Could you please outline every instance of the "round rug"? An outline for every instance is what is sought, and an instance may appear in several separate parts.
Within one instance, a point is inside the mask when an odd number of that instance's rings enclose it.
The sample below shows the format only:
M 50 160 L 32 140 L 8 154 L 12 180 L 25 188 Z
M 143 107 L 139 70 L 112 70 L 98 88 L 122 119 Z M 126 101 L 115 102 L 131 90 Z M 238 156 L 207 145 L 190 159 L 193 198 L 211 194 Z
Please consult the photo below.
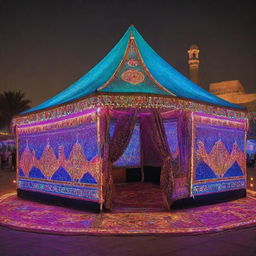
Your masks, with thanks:
M 0 225 L 16 229 L 35 232 L 50 233 L 70 235 L 88 234 L 111 235 L 118 235 L 123 234 L 127 235 L 144 234 L 198 234 L 204 232 L 210 232 L 221 231 L 234 228 L 251 226 L 256 224 L 256 192 L 248 191 L 248 196 L 237 200 L 211 205 L 175 210 L 168 212 L 161 211 L 145 212 L 116 212 L 99 214 L 50 205 L 24 200 L 17 197 L 15 193 L 6 194 L 0 197 Z

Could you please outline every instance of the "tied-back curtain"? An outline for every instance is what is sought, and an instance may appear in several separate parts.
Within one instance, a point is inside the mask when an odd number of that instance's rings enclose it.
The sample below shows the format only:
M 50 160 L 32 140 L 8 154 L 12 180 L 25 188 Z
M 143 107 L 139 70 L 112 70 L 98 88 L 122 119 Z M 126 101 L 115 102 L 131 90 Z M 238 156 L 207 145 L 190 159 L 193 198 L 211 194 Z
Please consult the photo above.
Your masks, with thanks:
M 191 171 L 190 173 L 191 149 L 191 127 L 190 120 L 191 112 L 182 110 L 176 111 L 170 110 L 172 111 L 165 112 L 161 115 L 164 120 L 164 123 L 165 133 L 167 137 L 167 141 L 169 144 L 169 150 L 171 151 L 173 159 L 173 182 L 174 186 L 172 195 L 174 200 L 188 197 L 190 192 L 190 179 Z M 165 125 L 172 122 L 177 124 L 176 134 L 177 132 L 176 137 L 171 138 L 168 132 L 168 125 Z M 177 146 L 177 151 L 175 155 L 174 153 L 171 148 L 175 143 Z M 178 156 L 178 158 L 175 157 Z
M 123 154 L 131 138 L 135 123 L 136 114 L 136 110 L 121 115 L 117 115 L 116 120 L 117 118 L 115 129 L 111 139 L 109 134 L 110 122 L 110 115 L 109 111 L 105 111 L 102 115 L 100 115 L 101 119 L 100 124 L 100 131 L 102 144 L 102 151 L 101 155 L 103 156 L 103 196 L 105 208 L 111 210 L 112 208 L 113 187 L 112 166 L 113 162 L 117 161 Z
M 134 129 L 135 123 L 136 114 L 136 110 L 134 110 L 130 112 L 125 114 L 120 115 L 117 119 L 116 125 L 115 128 L 114 133 L 110 141 L 110 159 L 111 163 L 113 163 L 119 159 L 123 154 L 128 145 L 132 135 Z
M 183 194 L 180 195 L 180 198 L 188 197 L 189 193 L 189 174 L 188 176 L 190 163 L 189 163 L 191 155 L 190 150 L 191 146 L 190 141 L 191 143 L 190 135 L 190 131 L 189 126 L 190 128 L 189 122 L 190 112 L 182 111 L 179 112 L 178 127 L 178 134 L 179 154 L 180 175 L 181 177 L 187 178 L 183 180 L 185 181 L 183 182 L 187 184 L 183 184 L 187 189 L 187 191 L 183 189 Z
M 190 148 L 189 145 L 189 130 L 188 119 L 187 115 L 188 115 L 185 111 L 181 111 L 179 112 L 178 129 L 178 142 L 179 146 L 180 166 L 181 172 L 182 174 L 187 172 L 188 166 L 189 157 L 188 154 L 189 154 L 188 149 Z
M 166 209 L 170 209 L 173 200 L 172 199 L 173 186 L 174 186 L 173 182 L 172 163 L 171 152 L 170 154 L 169 149 L 165 134 L 161 116 L 159 111 L 155 109 L 152 109 L 153 127 L 155 131 L 155 140 L 162 158 L 162 167 L 160 179 L 160 184 L 163 194 L 164 202 Z
M 153 129 L 153 120 L 151 115 L 143 115 L 140 117 L 141 123 L 141 145 L 143 160 L 143 165 L 146 166 L 157 166 L 157 167 L 161 166 L 162 162 L 162 158 L 160 152 L 159 153 L 159 148 L 156 144 L 155 139 L 155 129 Z
M 109 128 L 110 120 L 109 111 L 108 109 L 104 109 L 100 111 L 99 116 L 99 142 L 102 160 L 102 179 L 103 177 L 102 192 L 101 199 L 102 199 L 101 203 L 103 203 L 104 201 L 105 208 L 110 209 L 112 208 L 112 203 L 113 183 L 113 179 L 110 171 L 111 167 L 109 159 Z
M 190 134 L 189 115 L 190 113 L 182 110 L 173 112 L 172 110 L 168 113 L 164 113 L 164 123 L 165 133 L 167 137 L 167 141 L 169 144 L 169 149 L 172 154 L 173 160 L 173 184 L 174 184 L 172 196 L 174 200 L 185 198 L 189 196 L 189 192 L 190 188 L 189 184 L 190 178 L 190 173 L 189 169 L 190 165 L 190 137 L 189 132 Z M 175 126 L 173 126 L 176 130 L 172 130 L 171 122 Z M 175 131 L 176 135 L 172 132 Z

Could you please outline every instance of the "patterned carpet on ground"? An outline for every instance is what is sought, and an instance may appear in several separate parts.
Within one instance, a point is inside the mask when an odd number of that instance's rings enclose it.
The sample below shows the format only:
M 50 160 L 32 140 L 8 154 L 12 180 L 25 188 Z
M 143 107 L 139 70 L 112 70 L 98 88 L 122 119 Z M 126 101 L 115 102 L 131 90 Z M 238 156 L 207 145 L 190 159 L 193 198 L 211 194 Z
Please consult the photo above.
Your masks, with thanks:
M 114 201 L 114 210 L 110 213 L 99 214 L 57 206 L 28 201 L 18 198 L 15 193 L 10 193 L 0 197 L 0 225 L 6 226 L 11 228 L 29 231 L 70 235 L 87 234 L 107 234 L 111 235 L 116 234 L 129 234 L 133 235 L 138 234 L 195 234 L 205 232 L 212 232 L 225 230 L 238 227 L 243 227 L 256 225 L 256 192 L 248 191 L 247 197 L 227 202 L 183 209 L 173 210 L 167 212 L 162 209 L 162 201 L 160 191 L 158 185 L 142 184 L 129 184 L 116 186 Z
M 138 211 L 142 212 L 163 211 L 163 203 L 161 190 L 159 185 L 150 183 L 125 183 L 123 184 L 119 184 L 115 185 L 113 200 L 114 207 L 113 210 L 115 212 L 129 212 Z

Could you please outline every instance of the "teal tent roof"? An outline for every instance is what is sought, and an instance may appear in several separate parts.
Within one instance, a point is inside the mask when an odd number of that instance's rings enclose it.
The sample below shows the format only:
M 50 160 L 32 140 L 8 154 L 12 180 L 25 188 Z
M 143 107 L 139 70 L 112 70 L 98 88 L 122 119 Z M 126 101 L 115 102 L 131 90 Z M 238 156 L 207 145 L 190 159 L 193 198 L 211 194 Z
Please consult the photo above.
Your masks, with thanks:
M 191 81 L 181 74 L 159 56 L 148 44 L 139 33 L 134 26 L 130 26 L 122 38 L 115 46 L 96 66 L 74 83 L 60 93 L 37 106 L 30 109 L 23 113 L 28 113 L 33 111 L 40 110 L 81 98 L 96 92 L 125 93 L 142 93 L 170 95 L 204 102 L 217 105 L 239 109 L 243 109 L 243 107 L 230 103 L 214 95 L 203 89 Z

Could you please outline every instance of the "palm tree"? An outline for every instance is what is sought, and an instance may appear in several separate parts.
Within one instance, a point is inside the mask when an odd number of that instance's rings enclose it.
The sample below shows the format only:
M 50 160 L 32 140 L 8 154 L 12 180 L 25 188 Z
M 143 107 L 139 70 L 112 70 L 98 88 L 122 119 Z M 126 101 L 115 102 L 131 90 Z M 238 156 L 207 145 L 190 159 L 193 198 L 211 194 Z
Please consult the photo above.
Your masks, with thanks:
M 14 115 L 16 115 L 30 108 L 30 105 L 31 101 L 27 99 L 25 99 L 25 95 L 23 92 L 19 91 L 14 91 L 8 90 L 10 91 L 3 91 L 0 95 L 0 129 L 2 130 L 9 131 L 10 125 L 10 123 Z

